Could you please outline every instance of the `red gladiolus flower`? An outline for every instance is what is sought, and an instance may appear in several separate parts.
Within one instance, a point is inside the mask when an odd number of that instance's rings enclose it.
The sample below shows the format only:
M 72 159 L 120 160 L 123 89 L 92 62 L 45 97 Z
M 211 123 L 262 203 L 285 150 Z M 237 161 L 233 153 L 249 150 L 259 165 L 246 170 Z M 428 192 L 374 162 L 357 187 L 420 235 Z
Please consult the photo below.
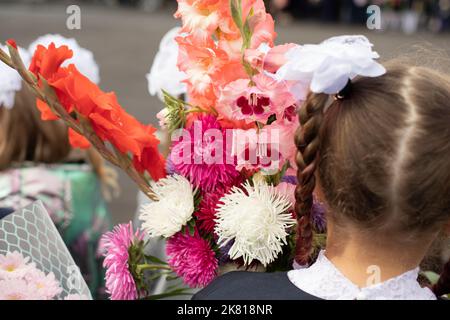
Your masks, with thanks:
M 154 135 L 156 129 L 151 126 L 145 126 L 128 114 L 120 105 L 114 92 L 105 93 L 94 83 L 78 71 L 73 63 L 67 67 L 61 67 L 62 63 L 72 56 L 72 52 L 67 46 L 57 47 L 52 42 L 48 48 L 38 46 L 32 60 L 30 69 L 40 80 L 45 79 L 54 90 L 61 104 L 69 113 L 76 112 L 78 117 L 83 117 L 90 122 L 95 133 L 101 140 L 109 142 L 123 154 L 131 154 L 135 166 L 140 172 L 147 171 L 156 180 L 165 175 L 165 161 L 158 151 L 159 140 Z M 90 145 L 88 140 L 69 129 L 69 141 L 73 147 L 86 148 Z M 59 119 L 44 101 L 38 100 L 37 106 L 41 113 L 41 118 L 45 120 L 54 120 Z
M 5 42 L 7 43 L 13 47 L 17 50 L 18 50 L 18 48 L 15 40 L 13 39 L 9 39 Z
M 83 136 L 79 134 L 75 131 L 73 129 L 69 128 L 68 131 L 69 143 L 70 141 L 71 146 L 76 147 L 82 149 L 88 149 L 90 146 L 90 142 Z
M 66 60 L 72 58 L 73 52 L 67 46 L 63 46 L 56 48 L 54 43 L 51 43 L 47 48 L 41 45 L 38 46 L 34 54 L 30 65 L 29 70 L 33 73 L 39 78 L 41 76 L 48 81 L 52 81 L 53 77 L 60 69 L 62 63 Z

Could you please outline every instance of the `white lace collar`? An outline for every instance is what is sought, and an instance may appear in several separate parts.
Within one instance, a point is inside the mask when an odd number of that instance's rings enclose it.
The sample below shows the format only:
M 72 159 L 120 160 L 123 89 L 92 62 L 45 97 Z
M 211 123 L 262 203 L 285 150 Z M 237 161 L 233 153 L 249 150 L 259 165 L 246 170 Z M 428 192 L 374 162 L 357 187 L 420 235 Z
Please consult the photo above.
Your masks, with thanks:
M 360 288 L 344 276 L 325 255 L 325 251 L 321 251 L 316 262 L 307 268 L 293 270 L 288 272 L 288 276 L 291 282 L 297 287 L 303 291 L 320 298 L 328 300 L 427 300 L 436 300 L 435 296 L 430 289 L 421 287 L 417 280 L 419 271 L 419 267 L 410 271 L 381 283 L 369 286 L 364 288 Z

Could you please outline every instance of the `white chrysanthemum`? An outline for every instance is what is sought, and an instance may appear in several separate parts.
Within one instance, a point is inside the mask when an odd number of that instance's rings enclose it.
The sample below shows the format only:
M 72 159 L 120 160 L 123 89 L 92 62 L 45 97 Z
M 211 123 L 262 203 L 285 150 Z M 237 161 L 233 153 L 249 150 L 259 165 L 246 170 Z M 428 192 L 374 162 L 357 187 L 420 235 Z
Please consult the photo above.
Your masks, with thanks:
M 248 182 L 243 185 L 244 190 L 234 187 L 231 192 L 222 197 L 217 210 L 217 215 L 215 232 L 219 237 L 218 242 L 220 246 L 224 246 L 231 241 L 234 241 L 229 252 L 230 258 L 235 259 L 242 257 L 247 265 L 254 260 L 258 260 L 265 266 L 274 261 L 282 249 L 283 244 L 286 244 L 286 238 L 288 234 L 287 229 L 291 227 L 296 223 L 291 214 L 287 212 L 290 205 L 289 200 L 283 196 L 277 193 L 276 189 L 268 185 L 264 182 L 257 182 L 252 187 Z
M 166 238 L 170 237 L 181 230 L 184 225 L 191 219 L 194 211 L 194 197 L 191 183 L 185 177 L 178 175 L 174 175 L 160 180 L 156 183 L 152 183 L 152 189 L 159 201 L 149 203 L 142 206 L 139 218 L 143 223 L 141 228 L 148 233 L 150 237 L 157 237 L 162 236 Z

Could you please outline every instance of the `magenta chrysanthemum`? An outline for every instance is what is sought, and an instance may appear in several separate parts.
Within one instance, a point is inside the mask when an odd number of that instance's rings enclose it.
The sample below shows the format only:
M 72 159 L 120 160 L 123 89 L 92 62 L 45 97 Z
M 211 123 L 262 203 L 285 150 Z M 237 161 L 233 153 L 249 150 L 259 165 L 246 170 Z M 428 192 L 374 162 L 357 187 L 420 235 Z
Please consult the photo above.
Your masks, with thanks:
M 184 136 L 178 142 L 174 143 L 170 157 L 171 162 L 175 171 L 189 179 L 195 187 L 199 187 L 206 192 L 214 190 L 218 185 L 230 185 L 239 174 L 235 167 L 234 159 L 228 159 L 226 154 L 227 150 L 225 135 L 224 131 L 215 117 L 211 115 L 204 115 L 197 120 L 187 129 L 188 135 Z
M 132 244 L 144 239 L 144 235 L 138 231 L 134 232 L 131 221 L 130 223 L 117 225 L 111 232 L 104 234 L 101 241 L 102 243 L 102 247 L 106 252 L 104 253 L 105 259 L 103 264 L 106 269 L 106 283 L 107 293 L 110 294 L 112 300 L 134 300 L 138 298 L 138 295 L 136 285 L 132 275 L 129 269 L 129 249 Z
M 193 288 L 196 287 L 203 287 L 207 285 L 216 277 L 218 266 L 218 261 L 208 241 L 200 237 L 197 231 L 193 236 L 182 232 L 179 232 L 169 239 L 166 246 L 166 250 L 168 257 L 168 265 L 175 271 L 177 275 L 181 277 L 186 284 Z
M 230 185 L 224 186 L 218 186 L 214 191 L 210 192 L 206 192 L 202 193 L 202 200 L 200 203 L 198 210 L 194 215 L 196 216 L 199 229 L 207 234 L 213 234 L 216 223 L 215 221 L 216 217 L 216 210 L 221 198 L 230 191 L 233 186 L 237 186 L 241 184 L 243 179 L 239 175 Z
M 214 232 L 216 215 L 216 208 L 221 198 L 225 193 L 223 190 L 218 190 L 215 192 L 209 192 L 203 195 L 203 198 L 200 204 L 199 209 L 195 214 L 198 220 L 198 225 L 199 229 L 207 234 L 211 234 Z

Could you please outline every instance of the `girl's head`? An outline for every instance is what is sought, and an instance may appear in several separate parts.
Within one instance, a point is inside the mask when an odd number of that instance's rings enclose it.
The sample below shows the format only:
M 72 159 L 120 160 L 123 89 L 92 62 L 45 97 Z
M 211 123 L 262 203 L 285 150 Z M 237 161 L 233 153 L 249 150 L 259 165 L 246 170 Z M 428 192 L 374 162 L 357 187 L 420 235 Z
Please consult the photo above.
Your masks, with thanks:
M 22 90 L 15 94 L 14 105 L 10 110 L 0 105 L 0 171 L 8 169 L 14 166 L 19 166 L 25 162 L 29 162 L 39 164 L 58 164 L 70 161 L 86 161 L 90 163 L 94 171 L 103 183 L 102 185 L 105 197 L 109 199 L 119 193 L 119 189 L 117 183 L 117 175 L 113 169 L 105 165 L 104 160 L 96 150 L 91 148 L 84 152 L 72 149 L 68 139 L 67 126 L 61 121 L 45 121 L 41 120 L 39 111 L 36 105 L 36 100 L 33 95 L 27 87 L 23 86 Z
M 299 184 L 296 191 L 296 209 L 299 220 L 297 262 L 304 264 L 309 260 L 313 235 L 310 220 L 312 194 L 316 188 L 316 178 L 321 193 L 329 208 L 328 220 L 334 229 L 344 234 L 356 230 L 382 243 L 389 241 L 411 247 L 420 243 L 432 241 L 450 220 L 450 79 L 426 68 L 392 65 L 387 67 L 387 74 L 374 78 L 359 77 L 352 81 L 349 91 L 343 99 L 334 99 L 324 94 L 311 94 L 300 110 L 300 127 L 296 135 L 298 174 Z
M 71 151 L 67 135 L 67 128 L 62 122 L 56 121 L 42 121 L 40 118 L 40 113 L 36 106 L 35 98 L 26 86 L 22 86 L 22 90 L 15 94 L 14 106 L 10 109 L 0 106 L 0 170 L 6 169 L 15 164 L 19 164 L 27 161 L 41 163 L 57 163 L 65 160 Z

